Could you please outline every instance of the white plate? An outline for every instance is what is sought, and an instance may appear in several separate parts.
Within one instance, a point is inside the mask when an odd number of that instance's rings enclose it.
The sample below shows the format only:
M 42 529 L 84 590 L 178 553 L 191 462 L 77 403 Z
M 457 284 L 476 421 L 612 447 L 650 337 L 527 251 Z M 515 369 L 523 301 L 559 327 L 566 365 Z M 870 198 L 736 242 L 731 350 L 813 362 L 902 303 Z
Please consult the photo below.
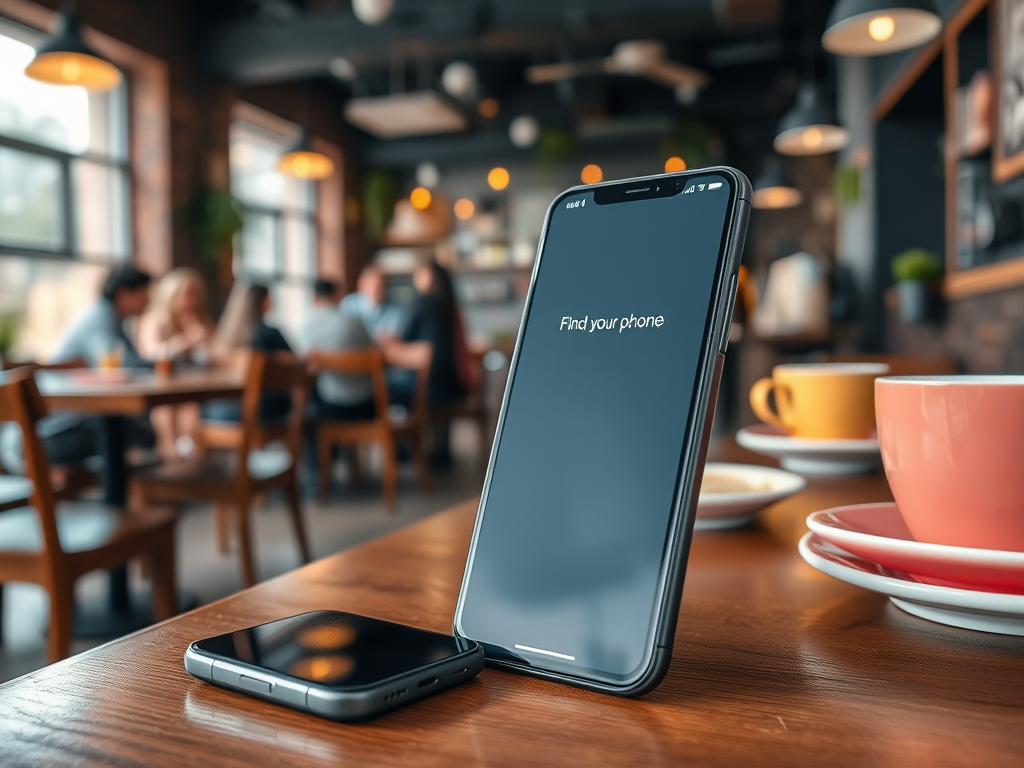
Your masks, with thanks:
M 755 425 L 738 431 L 736 438 L 739 445 L 749 450 L 778 459 L 784 469 L 805 475 L 826 476 L 859 474 L 874 471 L 880 464 L 880 449 L 877 436 L 854 440 L 835 440 L 800 438 L 791 437 L 769 426 Z
M 713 530 L 739 527 L 749 523 L 757 511 L 775 502 L 800 492 L 807 483 L 801 476 L 778 469 L 754 465 L 723 463 L 708 463 L 705 467 L 701 493 L 699 497 L 695 530 Z M 728 489 L 728 492 L 704 492 L 716 489 Z M 731 486 L 738 486 L 734 491 Z
M 1024 636 L 1024 596 L 964 589 L 920 583 L 900 571 L 895 571 L 873 563 L 851 554 L 825 541 L 813 533 L 808 533 L 799 542 L 799 551 L 804 560 L 817 569 L 839 580 L 889 596 L 893 603 L 906 612 L 939 623 L 966 629 L 1009 635 Z

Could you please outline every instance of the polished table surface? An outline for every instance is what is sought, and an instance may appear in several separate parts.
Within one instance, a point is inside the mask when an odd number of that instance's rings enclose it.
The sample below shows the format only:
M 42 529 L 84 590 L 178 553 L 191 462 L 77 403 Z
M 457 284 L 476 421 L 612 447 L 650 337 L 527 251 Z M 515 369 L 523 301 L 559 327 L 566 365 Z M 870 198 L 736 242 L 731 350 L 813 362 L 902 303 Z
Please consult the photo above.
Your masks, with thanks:
M 796 547 L 807 513 L 833 505 L 890 499 L 884 476 L 811 481 L 804 492 L 767 510 L 746 530 L 695 534 L 683 598 L 673 661 L 664 684 L 640 700 L 620 699 L 491 669 L 463 686 L 365 724 L 338 724 L 213 687 L 185 674 L 181 654 L 192 640 L 313 609 L 330 608 L 362 613 L 439 631 L 449 631 L 477 505 L 472 501 L 370 543 L 324 559 L 203 608 L 0 686 L 0 765 L 241 766 L 382 765 L 738 765 L 742 764 L 847 765 L 1020 765 L 1024 764 L 1024 639 L 953 629 L 904 614 L 885 598 L 822 575 L 800 560 Z
M 227 369 L 206 369 L 186 370 L 170 376 L 161 376 L 146 370 L 119 369 L 110 371 L 87 369 L 75 369 L 67 371 L 41 371 L 36 374 L 37 384 L 51 410 L 70 410 L 106 415 L 129 416 L 146 414 L 154 407 L 158 406 L 225 398 L 237 398 L 241 396 L 243 384 L 241 374 Z

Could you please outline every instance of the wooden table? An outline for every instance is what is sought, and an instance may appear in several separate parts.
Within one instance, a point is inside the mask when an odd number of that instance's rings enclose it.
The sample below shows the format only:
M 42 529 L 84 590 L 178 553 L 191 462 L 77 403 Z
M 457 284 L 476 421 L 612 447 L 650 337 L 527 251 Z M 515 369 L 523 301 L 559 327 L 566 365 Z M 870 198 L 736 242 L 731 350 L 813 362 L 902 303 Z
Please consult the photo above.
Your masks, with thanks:
M 883 597 L 834 580 L 805 565 L 795 550 L 807 513 L 830 505 L 889 499 L 883 476 L 810 482 L 806 491 L 763 512 L 755 525 L 742 531 L 697 534 L 693 545 L 672 666 L 664 684 L 641 700 L 618 699 L 488 668 L 469 684 L 366 724 L 337 724 L 203 684 L 184 673 L 181 654 L 192 640 L 313 609 L 330 608 L 359 612 L 440 631 L 449 631 L 475 511 L 472 501 L 361 547 L 334 555 L 201 609 L 0 686 L 0 765 L 238 766 L 389 765 L 745 765 L 948 765 L 1021 766 L 1024 753 L 1024 639 L 947 628 L 904 614 Z
M 144 416 L 157 406 L 241 397 L 243 384 L 239 373 L 228 370 L 189 370 L 170 376 L 158 376 L 153 371 L 131 369 L 107 371 L 76 369 L 67 371 L 41 371 L 36 374 L 37 384 L 50 411 L 71 411 L 99 416 L 99 449 L 101 458 L 100 483 L 104 503 L 123 508 L 127 498 L 127 475 L 124 421 L 125 417 Z M 108 636 L 124 633 L 117 630 L 128 622 L 126 631 L 137 628 L 145 618 L 129 617 L 130 605 L 126 567 L 111 570 L 110 601 L 114 615 L 95 619 L 85 635 Z M 124 615 L 124 621 L 116 615 Z

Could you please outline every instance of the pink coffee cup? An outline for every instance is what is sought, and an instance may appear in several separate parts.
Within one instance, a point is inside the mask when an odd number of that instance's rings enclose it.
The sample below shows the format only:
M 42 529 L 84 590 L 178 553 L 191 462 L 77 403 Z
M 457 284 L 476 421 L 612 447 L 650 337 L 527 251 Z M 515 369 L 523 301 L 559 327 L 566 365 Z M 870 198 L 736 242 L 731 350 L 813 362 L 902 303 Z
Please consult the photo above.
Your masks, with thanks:
M 1024 376 L 924 376 L 878 378 L 875 383 L 876 420 L 883 464 L 896 503 L 914 539 L 923 542 L 997 550 L 1024 551 Z

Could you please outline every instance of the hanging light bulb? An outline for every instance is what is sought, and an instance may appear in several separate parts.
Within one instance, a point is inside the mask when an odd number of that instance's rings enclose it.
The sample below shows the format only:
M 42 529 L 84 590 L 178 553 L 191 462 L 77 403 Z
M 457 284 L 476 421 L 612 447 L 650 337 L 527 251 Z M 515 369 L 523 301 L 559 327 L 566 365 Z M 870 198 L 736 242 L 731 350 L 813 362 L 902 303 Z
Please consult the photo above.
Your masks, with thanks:
M 352 0 L 352 9 L 354 14 L 359 21 L 367 25 L 373 26 L 382 23 L 390 14 L 393 9 L 394 4 L 394 0 Z
M 54 32 L 38 48 L 35 56 L 25 69 L 25 74 L 32 79 L 50 84 L 80 86 L 92 91 L 108 91 L 119 85 L 122 79 L 121 71 L 113 64 L 102 57 L 86 44 L 82 36 L 80 19 L 73 10 L 65 10 L 58 14 Z
M 832 8 L 822 39 L 824 48 L 834 54 L 848 56 L 870 56 L 886 54 L 922 45 L 936 38 L 942 29 L 942 19 L 933 0 L 838 0 Z
M 278 171 L 287 176 L 302 180 L 321 180 L 330 177 L 334 171 L 334 163 L 328 156 L 314 150 L 311 145 L 307 129 L 301 128 L 297 141 L 290 150 L 279 159 L 277 166 Z
M 803 194 L 796 188 L 785 174 L 778 157 L 772 156 L 766 161 L 764 170 L 754 183 L 754 190 L 751 202 L 754 208 L 766 210 L 775 210 L 795 207 L 802 202 Z
M 781 118 L 773 147 L 780 153 L 788 155 L 810 155 L 823 154 L 836 151 L 846 146 L 849 140 L 849 135 L 845 128 L 837 124 L 832 110 L 823 104 L 816 88 L 810 84 L 804 84 L 799 91 L 797 104 Z

